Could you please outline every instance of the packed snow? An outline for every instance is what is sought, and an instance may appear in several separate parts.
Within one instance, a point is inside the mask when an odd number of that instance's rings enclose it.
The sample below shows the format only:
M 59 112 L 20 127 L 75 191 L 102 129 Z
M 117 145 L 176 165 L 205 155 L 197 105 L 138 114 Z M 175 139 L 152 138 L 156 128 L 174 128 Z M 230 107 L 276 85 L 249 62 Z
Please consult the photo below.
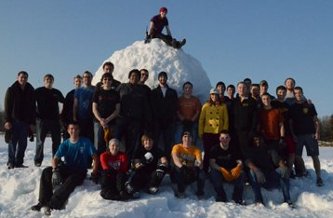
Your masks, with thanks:
M 214 197 L 214 192 L 209 181 L 206 179 L 206 191 L 205 198 L 201 200 L 197 200 L 194 194 L 194 187 L 189 187 L 186 191 L 186 199 L 175 199 L 171 187 L 168 175 L 163 182 L 159 193 L 154 196 L 142 193 L 139 199 L 122 202 L 104 200 L 99 194 L 100 187 L 87 178 L 82 186 L 77 187 L 70 197 L 65 209 L 52 211 L 51 217 L 124 217 L 128 218 L 153 217 L 196 217 L 259 217 L 297 217 L 322 217 L 324 218 L 333 217 L 333 192 L 332 188 L 333 178 L 333 148 L 327 147 L 320 147 L 320 158 L 322 166 L 322 175 L 324 182 L 324 187 L 317 187 L 315 183 L 315 173 L 313 169 L 311 159 L 305 157 L 305 162 L 311 176 L 304 178 L 291 179 L 291 197 L 297 207 L 294 209 L 289 208 L 287 204 L 281 204 L 282 200 L 282 193 L 278 190 L 267 191 L 263 190 L 264 200 L 267 206 L 257 205 L 253 204 L 253 194 L 250 186 L 245 186 L 244 196 L 247 206 L 241 206 L 231 203 L 216 203 Z M 51 161 L 51 141 L 48 137 L 45 144 L 45 158 L 41 168 L 35 167 L 33 160 L 35 149 L 35 142 L 29 142 L 26 152 L 24 164 L 29 167 L 24 169 L 20 168 L 8 170 L 6 165 L 7 159 L 7 147 L 2 135 L 0 137 L 0 217 L 44 217 L 43 213 L 30 210 L 30 207 L 38 202 L 39 185 L 39 181 L 41 174 L 43 168 L 50 165 Z M 232 191 L 232 185 L 225 185 L 227 193 L 230 199 Z
M 113 74 L 114 78 L 122 82 L 128 82 L 128 74 L 130 70 L 146 68 L 149 72 L 149 77 L 146 84 L 152 88 L 156 87 L 158 84 L 158 75 L 161 71 L 165 71 L 168 75 L 168 83 L 170 87 L 177 90 L 180 95 L 182 92 L 182 86 L 184 82 L 189 81 L 194 85 L 193 94 L 198 97 L 202 101 L 206 101 L 209 95 L 209 91 L 211 88 L 211 84 L 207 75 L 200 62 L 190 55 L 185 52 L 186 46 L 182 49 L 175 49 L 167 45 L 162 41 L 158 39 L 153 39 L 150 43 L 146 44 L 142 41 L 137 41 L 126 48 L 115 52 L 101 64 L 93 79 L 92 83 L 95 84 L 100 80 L 103 74 L 102 66 L 104 62 L 111 61 L 115 66 Z

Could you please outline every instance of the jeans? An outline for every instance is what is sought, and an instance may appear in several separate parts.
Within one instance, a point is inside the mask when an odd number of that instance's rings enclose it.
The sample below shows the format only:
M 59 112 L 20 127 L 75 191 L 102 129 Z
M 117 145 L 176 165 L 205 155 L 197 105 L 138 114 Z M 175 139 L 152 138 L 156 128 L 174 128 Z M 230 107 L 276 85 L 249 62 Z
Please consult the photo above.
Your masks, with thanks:
M 51 134 L 52 144 L 52 157 L 54 156 L 61 142 L 61 129 L 60 122 L 57 120 L 37 120 L 36 125 L 36 151 L 34 159 L 35 163 L 42 163 L 44 156 L 44 143 L 48 132 L 52 133 Z
M 12 124 L 12 136 L 10 141 L 8 144 L 8 163 L 6 164 L 10 164 L 14 166 L 18 166 L 23 165 L 25 152 L 27 145 L 28 130 L 29 126 L 27 123 L 20 121 L 13 121 Z

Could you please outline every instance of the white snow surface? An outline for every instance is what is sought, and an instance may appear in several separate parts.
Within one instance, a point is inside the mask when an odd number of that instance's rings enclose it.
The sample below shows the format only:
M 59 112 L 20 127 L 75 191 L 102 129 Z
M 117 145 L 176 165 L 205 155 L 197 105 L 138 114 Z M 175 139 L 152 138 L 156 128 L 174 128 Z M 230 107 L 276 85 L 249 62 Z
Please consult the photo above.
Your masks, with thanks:
M 167 45 L 159 39 L 153 39 L 150 43 L 146 44 L 142 41 L 136 41 L 131 45 L 124 49 L 114 52 L 111 57 L 104 61 L 96 72 L 92 82 L 94 85 L 99 82 L 103 74 L 102 65 L 107 61 L 111 61 L 115 67 L 113 74 L 114 78 L 124 83 L 128 82 L 128 73 L 133 69 L 139 69 L 146 68 L 149 72 L 149 77 L 145 84 L 154 89 L 158 84 L 158 75 L 161 71 L 165 71 L 168 75 L 168 83 L 170 87 L 176 89 L 179 95 L 182 93 L 182 86 L 184 82 L 189 81 L 193 84 L 193 95 L 197 96 L 203 102 L 207 100 L 209 95 L 209 91 L 211 88 L 211 84 L 207 75 L 200 62 L 189 54 L 185 53 L 183 49 L 175 49 Z M 182 48 L 186 49 L 186 45 Z
M 264 217 L 317 217 L 328 218 L 333 217 L 333 162 L 332 158 L 333 152 L 333 148 L 320 147 L 321 157 L 322 175 L 324 182 L 324 187 L 317 187 L 315 184 L 315 173 L 313 169 L 311 159 L 305 157 L 305 163 L 311 175 L 307 178 L 298 178 L 291 181 L 291 198 L 295 202 L 296 208 L 291 210 L 286 204 L 281 204 L 282 200 L 282 194 L 278 189 L 270 191 L 262 190 L 263 195 L 266 206 L 260 206 L 253 204 L 253 194 L 250 187 L 246 186 L 244 192 L 244 199 L 248 205 L 240 206 L 233 203 L 216 203 L 214 199 L 214 192 L 209 181 L 206 179 L 206 192 L 204 200 L 197 200 L 194 194 L 194 187 L 189 187 L 186 191 L 186 199 L 175 199 L 170 185 L 170 181 L 168 176 L 164 179 L 159 193 L 154 196 L 142 193 L 139 199 L 122 202 L 104 200 L 99 194 L 101 188 L 88 179 L 72 193 L 64 210 L 56 210 L 52 211 L 51 217 L 120 217 L 128 218 L 155 217 L 165 218 L 168 217 L 172 218 L 176 217 L 180 218 L 185 217 Z M 30 210 L 30 207 L 38 202 L 39 184 L 41 173 L 44 167 L 49 166 L 51 162 L 51 141 L 48 137 L 45 144 L 45 157 L 42 167 L 38 168 L 33 165 L 33 159 L 35 151 L 35 143 L 29 142 L 26 152 L 24 164 L 30 167 L 24 169 L 20 168 L 8 170 L 6 166 L 7 158 L 7 146 L 2 136 L 0 136 L 0 217 L 44 217 L 43 213 Z M 229 199 L 233 190 L 232 185 L 224 185 Z

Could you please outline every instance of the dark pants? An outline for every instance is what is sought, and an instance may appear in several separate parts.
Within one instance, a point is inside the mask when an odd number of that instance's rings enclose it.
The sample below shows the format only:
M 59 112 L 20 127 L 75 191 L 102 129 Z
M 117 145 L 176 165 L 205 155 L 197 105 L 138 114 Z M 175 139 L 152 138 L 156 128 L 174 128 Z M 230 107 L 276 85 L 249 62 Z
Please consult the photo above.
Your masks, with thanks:
M 137 120 L 129 119 L 131 118 L 122 117 L 117 120 L 117 123 L 116 138 L 121 141 L 124 136 L 125 139 L 126 153 L 130 161 L 132 158 L 133 153 L 136 149 L 140 142 L 140 138 L 143 132 L 143 127 L 141 122 Z
M 175 48 L 179 48 L 181 47 L 180 42 L 168 35 L 167 35 L 160 33 L 161 34 L 156 34 L 151 37 L 154 38 L 159 38 L 163 41 L 168 45 Z
M 81 118 L 81 119 L 78 120 L 79 125 L 80 129 L 80 136 L 86 137 L 86 138 L 90 139 L 93 144 L 94 142 L 94 126 L 93 119 L 88 118 L 86 119 Z
M 164 147 L 162 149 L 169 160 L 171 156 L 171 153 L 172 147 L 175 143 L 175 140 L 176 124 L 173 122 L 171 120 L 169 124 L 165 126 L 160 124 L 156 122 L 154 126 L 153 133 L 154 131 L 154 142 L 159 145 L 159 141 L 161 137 L 161 139 Z
M 203 146 L 204 150 L 203 164 L 203 168 L 206 173 L 208 172 L 209 164 L 209 153 L 212 147 L 219 144 L 219 134 L 205 133 L 204 133 L 202 137 Z
M 186 186 L 196 181 L 197 183 L 197 192 L 199 193 L 203 193 L 204 189 L 205 179 L 205 172 L 197 167 L 189 168 L 187 168 L 187 170 L 182 169 L 175 166 L 172 170 L 171 175 L 171 180 L 172 182 L 177 184 L 178 192 L 183 193 L 185 192 Z
M 76 186 L 78 186 L 82 184 L 86 176 L 87 170 L 71 169 L 65 166 L 64 166 L 59 169 L 62 177 L 64 179 L 62 184 L 54 192 L 52 185 L 52 167 L 48 167 L 43 170 L 40 181 L 39 202 L 44 206 L 48 206 L 53 209 L 60 209 L 64 208 L 64 204 L 68 199 L 70 195 L 74 190 Z
M 27 145 L 28 130 L 29 126 L 27 123 L 19 121 L 13 121 L 12 124 L 11 134 L 12 134 L 8 144 L 8 163 L 6 164 L 10 164 L 14 166 L 18 166 L 23 165 L 25 152 Z
M 125 189 L 125 185 L 124 185 L 127 179 L 127 177 L 125 173 L 119 173 L 115 171 L 110 172 L 104 171 L 102 172 L 101 181 L 101 190 L 100 194 L 104 199 L 113 200 L 119 200 L 120 198 L 120 192 L 124 190 Z
M 211 182 L 217 194 L 217 195 L 216 199 L 221 199 L 222 201 L 226 201 L 226 194 L 224 190 L 223 183 L 225 183 L 226 182 L 222 174 L 218 171 L 214 169 L 210 172 L 210 176 Z M 243 198 L 244 182 L 244 173 L 241 173 L 239 177 L 235 180 L 230 183 L 234 184 L 234 188 L 232 196 L 232 199 L 237 203 L 242 203 Z
M 51 134 L 52 144 L 52 157 L 53 157 L 57 150 L 61 142 L 61 131 L 60 122 L 57 120 L 39 120 L 37 121 L 36 134 L 36 151 L 34 159 L 35 163 L 42 163 L 44 156 L 44 143 L 48 132 L 52 133 Z
M 260 188 L 262 187 L 266 189 L 270 189 L 277 188 L 281 187 L 285 203 L 286 202 L 290 201 L 289 182 L 289 178 L 282 178 L 280 174 L 278 172 L 274 171 L 273 171 L 269 173 L 264 172 L 266 181 L 263 185 L 258 183 L 256 178 L 255 173 L 250 170 L 249 177 L 253 192 L 254 192 L 255 198 L 255 202 L 263 203 L 263 200 Z
M 134 189 L 134 191 L 138 191 L 147 187 L 159 187 L 164 177 L 164 173 L 163 176 L 159 176 L 156 174 L 156 170 L 147 170 L 147 169 L 143 167 L 139 169 L 134 171 L 133 172 L 130 177 L 129 182 Z

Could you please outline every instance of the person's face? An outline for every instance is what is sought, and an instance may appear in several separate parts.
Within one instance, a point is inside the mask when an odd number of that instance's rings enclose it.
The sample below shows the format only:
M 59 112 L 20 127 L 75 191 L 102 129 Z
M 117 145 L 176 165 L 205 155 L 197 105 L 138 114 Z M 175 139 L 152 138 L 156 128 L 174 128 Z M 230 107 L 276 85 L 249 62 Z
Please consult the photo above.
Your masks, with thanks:
M 277 91 L 277 96 L 278 100 L 284 100 L 286 95 L 286 90 L 280 89 Z
M 75 79 L 74 77 L 74 84 L 75 88 L 79 88 L 81 85 L 82 80 L 81 79 L 76 77 Z
M 233 88 L 229 87 L 228 89 L 227 87 L 227 92 L 228 96 L 232 96 L 233 98 L 235 91 Z
M 67 129 L 68 134 L 72 137 L 78 137 L 79 135 L 79 127 L 78 125 L 70 124 L 69 125 Z
M 222 146 L 226 151 L 229 147 L 230 138 L 229 134 L 221 133 L 219 139 Z
M 112 79 L 109 77 L 104 77 L 102 81 L 103 86 L 108 87 L 112 86 L 111 85 Z
M 144 71 L 140 71 L 140 81 L 143 85 L 147 80 L 149 75 L 148 76 L 148 72 Z
M 261 98 L 262 102 L 264 106 L 270 106 L 270 101 L 271 103 L 270 98 L 270 97 L 266 95 L 263 95 Z
M 25 86 L 28 80 L 28 77 L 25 75 L 21 73 L 22 74 L 18 75 L 17 79 L 18 83 L 22 86 Z
M 244 84 L 242 83 L 237 86 L 237 91 L 240 97 L 241 96 L 243 97 L 246 96 L 247 90 L 247 86 Z
M 151 150 L 153 146 L 153 140 L 150 138 L 145 138 L 143 141 L 143 145 L 146 150 Z
M 296 89 L 295 91 L 294 89 L 294 94 L 297 101 L 301 101 L 303 97 L 303 94 L 301 90 Z
M 112 155 L 116 155 L 119 151 L 119 145 L 116 144 L 118 143 L 113 143 L 115 142 L 109 144 L 109 150 L 111 154 Z
M 162 11 L 161 10 L 160 15 L 163 19 L 164 18 L 166 17 L 167 13 L 168 12 Z
M 212 93 L 211 95 L 210 93 L 210 98 L 212 102 L 216 102 L 218 98 L 217 94 Z
M 189 135 L 183 135 L 182 139 L 183 145 L 188 146 L 190 146 L 192 142 L 192 137 Z
M 267 85 L 260 85 L 260 92 L 263 93 L 267 93 L 268 87 Z
M 216 89 L 221 96 L 225 91 L 223 85 L 218 85 L 216 88 Z
M 105 65 L 103 69 L 104 73 L 108 73 L 112 74 L 114 69 L 111 65 Z
M 139 75 L 136 73 L 132 73 L 129 78 L 129 83 L 133 84 L 137 84 L 139 81 Z
M 92 78 L 91 78 L 90 74 L 85 73 L 84 75 L 83 73 L 83 84 L 88 85 L 92 84 L 91 83 Z
M 158 79 L 161 85 L 166 85 L 167 81 L 167 78 L 164 76 L 160 76 Z
M 288 90 L 293 90 L 295 86 L 295 84 L 292 79 L 288 79 L 287 81 L 286 79 L 285 85 Z
M 187 84 L 185 85 L 183 91 L 184 89 L 184 94 L 187 95 L 192 95 L 192 93 L 193 87 L 189 84 Z
M 52 78 L 48 77 L 47 76 L 44 80 L 44 87 L 48 89 L 51 89 L 53 85 L 53 81 Z
M 255 86 L 254 85 L 251 89 L 251 95 L 254 97 L 258 97 L 260 94 L 259 87 Z

